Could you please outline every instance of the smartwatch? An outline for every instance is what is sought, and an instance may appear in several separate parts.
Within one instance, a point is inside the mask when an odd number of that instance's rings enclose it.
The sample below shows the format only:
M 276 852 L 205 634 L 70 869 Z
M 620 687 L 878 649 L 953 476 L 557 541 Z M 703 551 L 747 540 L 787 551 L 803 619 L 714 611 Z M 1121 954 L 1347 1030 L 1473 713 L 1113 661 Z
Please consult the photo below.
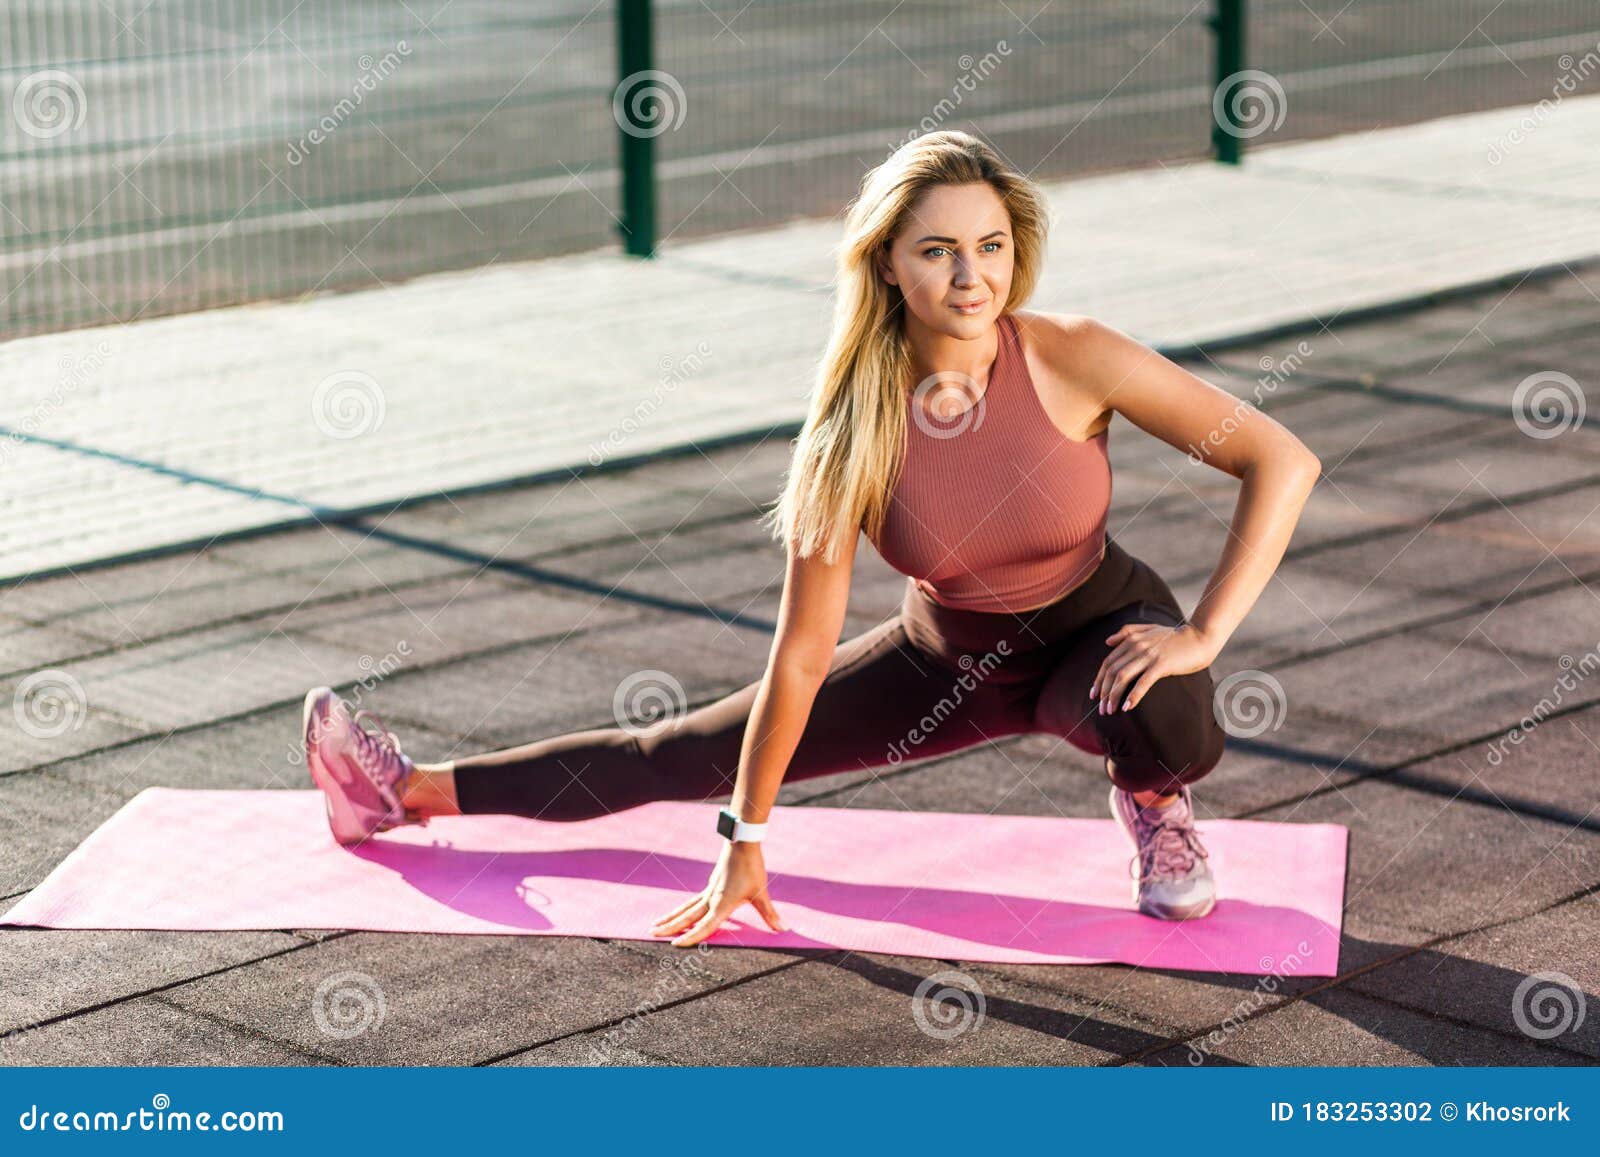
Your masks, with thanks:
M 759 842 L 765 834 L 768 823 L 750 823 L 740 820 L 729 807 L 724 806 L 719 811 L 717 818 L 717 832 L 731 841 Z

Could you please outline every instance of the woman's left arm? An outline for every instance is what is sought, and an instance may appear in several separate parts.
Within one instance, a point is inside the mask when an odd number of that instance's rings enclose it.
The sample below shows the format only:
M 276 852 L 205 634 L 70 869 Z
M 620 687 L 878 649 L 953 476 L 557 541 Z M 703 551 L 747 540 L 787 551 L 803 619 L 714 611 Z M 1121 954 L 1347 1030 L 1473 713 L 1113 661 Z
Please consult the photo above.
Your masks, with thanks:
M 1321 473 L 1321 461 L 1290 431 L 1249 402 L 1205 381 L 1117 329 L 1088 317 L 1056 315 L 1061 340 L 1058 364 L 1074 388 L 1176 448 L 1241 480 L 1239 499 L 1220 560 L 1187 622 L 1175 628 L 1154 624 L 1129 624 L 1106 638 L 1115 649 L 1105 658 L 1091 693 L 1104 713 L 1133 706 L 1160 676 L 1192 672 L 1209 666 L 1259 597 L 1281 561 L 1302 510 Z

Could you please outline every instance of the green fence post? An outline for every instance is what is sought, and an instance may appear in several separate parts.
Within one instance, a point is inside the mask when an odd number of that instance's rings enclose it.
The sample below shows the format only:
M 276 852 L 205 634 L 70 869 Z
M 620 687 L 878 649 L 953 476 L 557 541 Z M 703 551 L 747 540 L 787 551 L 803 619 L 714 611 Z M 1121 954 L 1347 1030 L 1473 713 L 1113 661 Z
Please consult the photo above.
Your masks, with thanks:
M 616 225 L 629 255 L 648 258 L 654 257 L 656 232 L 655 211 L 654 135 L 645 107 L 636 105 L 629 90 L 641 82 L 649 91 L 641 97 L 641 102 L 662 102 L 646 75 L 652 68 L 652 0 L 618 0 L 618 82 L 613 103 L 621 136 L 622 221 Z
M 1244 0 L 1216 0 L 1215 12 L 1207 21 L 1215 33 L 1216 86 L 1214 90 L 1212 128 L 1211 133 L 1215 159 L 1219 162 L 1238 165 L 1241 159 L 1241 137 L 1238 122 L 1224 88 L 1229 78 L 1244 70 L 1245 44 L 1245 23 Z

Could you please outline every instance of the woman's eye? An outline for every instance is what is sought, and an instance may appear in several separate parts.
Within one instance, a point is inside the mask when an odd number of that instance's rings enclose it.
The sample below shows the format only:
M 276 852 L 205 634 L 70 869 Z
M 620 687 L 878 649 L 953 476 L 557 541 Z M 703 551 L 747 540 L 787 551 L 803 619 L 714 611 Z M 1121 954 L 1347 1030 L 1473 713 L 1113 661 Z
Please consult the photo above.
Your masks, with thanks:
M 937 254 L 941 254 L 947 251 L 946 247 L 940 246 L 935 246 L 925 251 L 924 256 L 930 258 Z M 996 251 L 1002 247 L 1002 243 L 996 241 L 992 241 L 985 244 L 982 248 L 987 249 L 991 247 Z

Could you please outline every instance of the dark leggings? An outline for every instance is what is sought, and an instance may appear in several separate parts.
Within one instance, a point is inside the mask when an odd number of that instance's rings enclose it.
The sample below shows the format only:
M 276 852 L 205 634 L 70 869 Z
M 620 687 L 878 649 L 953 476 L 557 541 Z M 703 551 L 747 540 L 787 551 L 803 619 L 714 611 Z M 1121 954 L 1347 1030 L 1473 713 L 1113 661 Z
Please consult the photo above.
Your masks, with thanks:
M 1172 791 L 1207 774 L 1221 758 L 1225 735 L 1211 708 L 1215 686 L 1210 669 L 1159 678 L 1134 708 L 1102 716 L 1088 693 L 1110 646 L 1104 639 L 1131 621 L 1177 626 L 1184 617 L 1171 591 L 1155 571 L 1107 537 L 1105 556 L 1088 580 L 1052 604 L 1016 614 L 944 608 L 909 580 L 899 614 L 838 645 L 785 774 L 784 782 L 922 760 L 1022 732 L 1053 733 L 1087 753 L 1104 756 L 1110 780 L 1129 791 Z M 733 790 L 747 722 L 762 681 L 757 681 L 678 717 L 659 730 L 614 727 L 580 731 L 454 761 L 455 787 L 461 812 L 514 814 L 551 820 L 585 819 L 657 800 L 707 800 Z

